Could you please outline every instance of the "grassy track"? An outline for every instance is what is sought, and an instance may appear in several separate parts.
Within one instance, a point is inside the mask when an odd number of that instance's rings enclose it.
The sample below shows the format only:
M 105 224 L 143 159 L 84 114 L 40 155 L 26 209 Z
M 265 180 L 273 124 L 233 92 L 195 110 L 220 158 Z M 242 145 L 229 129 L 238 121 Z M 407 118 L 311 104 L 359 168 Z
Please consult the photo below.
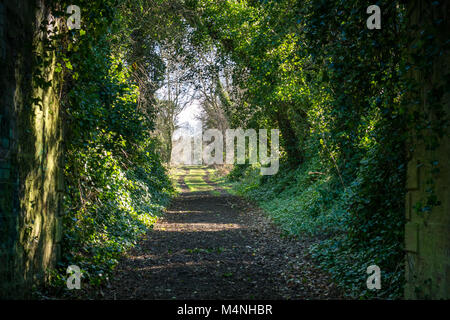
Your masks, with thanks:
M 170 174 L 173 181 L 178 192 L 183 192 L 183 184 L 191 192 L 209 192 L 213 195 L 219 195 L 220 193 L 217 189 L 217 187 L 230 192 L 231 184 L 226 182 L 224 177 L 221 177 L 214 168 L 209 168 L 205 166 L 185 166 L 183 167 L 173 167 Z

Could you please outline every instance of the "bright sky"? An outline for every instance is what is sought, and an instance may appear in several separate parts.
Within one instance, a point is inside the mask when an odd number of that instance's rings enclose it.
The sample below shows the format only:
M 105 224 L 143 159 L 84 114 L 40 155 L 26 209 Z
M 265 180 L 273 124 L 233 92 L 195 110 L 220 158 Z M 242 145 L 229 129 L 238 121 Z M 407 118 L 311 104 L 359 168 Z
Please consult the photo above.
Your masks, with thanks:
M 188 104 L 178 117 L 178 125 L 182 125 L 187 122 L 191 128 L 192 127 L 201 126 L 201 121 L 197 120 L 196 117 L 200 115 L 201 107 L 200 109 L 199 101 L 197 100 L 193 100 L 192 103 Z

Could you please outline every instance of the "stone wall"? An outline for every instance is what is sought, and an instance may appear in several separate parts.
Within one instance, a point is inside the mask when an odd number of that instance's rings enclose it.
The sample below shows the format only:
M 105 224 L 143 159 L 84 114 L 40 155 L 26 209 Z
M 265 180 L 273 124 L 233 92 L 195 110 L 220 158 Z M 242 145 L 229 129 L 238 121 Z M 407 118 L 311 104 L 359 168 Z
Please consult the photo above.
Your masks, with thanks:
M 433 150 L 425 147 L 424 139 L 412 139 L 409 149 L 412 153 L 408 168 L 406 204 L 406 221 L 405 238 L 406 260 L 406 275 L 405 298 L 410 299 L 450 299 L 450 141 L 448 127 L 447 131 L 439 143 L 439 147 Z M 449 9 L 448 3 L 443 5 L 444 8 L 433 6 L 430 1 L 413 1 L 410 5 L 411 30 L 415 30 L 413 26 L 419 26 L 417 32 L 439 19 L 443 19 L 442 31 L 437 40 L 441 45 L 450 38 L 449 33 L 450 29 L 448 13 Z M 444 51 L 432 64 L 431 77 L 427 77 L 422 73 L 415 72 L 415 78 L 421 85 L 422 93 L 443 84 L 445 77 L 449 78 L 450 54 Z M 425 206 L 432 180 L 437 198 L 442 204 L 434 207 L 431 212 L 422 212 L 416 209 Z M 411 109 L 420 108 L 435 125 L 443 116 L 434 114 L 429 105 L 427 96 L 422 94 L 422 103 L 417 107 Z M 449 94 L 447 87 L 447 93 L 440 102 L 449 117 L 450 114 Z M 414 128 L 411 128 L 411 135 L 415 136 Z
M 47 5 L 51 1 L 3 0 L 0 5 L 0 172 L 0 298 L 28 298 L 31 294 L 32 284 L 41 283 L 46 279 L 46 270 L 53 265 L 58 255 L 58 243 L 61 238 L 61 227 L 60 218 L 62 187 L 62 137 L 59 100 L 61 82 L 54 72 L 55 54 L 52 50 L 44 50 L 44 40 L 48 32 L 40 27 L 46 25 L 50 10 Z M 46 81 L 50 87 L 44 86 Z

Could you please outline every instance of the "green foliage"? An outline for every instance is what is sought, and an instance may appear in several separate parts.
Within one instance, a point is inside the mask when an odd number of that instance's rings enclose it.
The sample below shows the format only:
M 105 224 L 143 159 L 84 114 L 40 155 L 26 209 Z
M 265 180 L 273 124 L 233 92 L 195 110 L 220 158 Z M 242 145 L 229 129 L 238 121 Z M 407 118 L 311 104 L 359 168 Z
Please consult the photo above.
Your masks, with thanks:
M 280 128 L 285 165 L 275 177 L 260 178 L 252 167 L 236 167 L 229 178 L 243 181 L 241 185 L 235 186 L 238 192 L 258 201 L 289 235 L 317 235 L 322 242 L 311 250 L 314 255 L 350 296 L 396 298 L 402 296 L 403 276 L 403 241 L 406 156 L 405 147 L 409 122 L 406 107 L 411 104 L 408 78 L 405 72 L 405 63 L 409 58 L 407 44 L 412 34 L 408 33 L 405 8 L 400 2 L 382 1 L 377 3 L 383 11 L 383 26 L 381 30 L 370 30 L 365 27 L 367 2 L 363 1 L 300 1 L 290 0 L 262 2 L 252 1 L 200 1 L 204 18 L 198 29 L 215 39 L 221 51 L 230 56 L 236 64 L 235 82 L 246 91 L 247 105 L 230 118 L 233 125 L 241 125 L 239 119 L 248 119 L 244 125 L 253 128 Z M 388 284 L 380 292 L 369 292 L 365 289 L 366 267 L 374 263 L 380 266 Z
M 115 41 L 129 31 L 128 24 L 123 21 L 124 12 L 119 9 L 117 1 L 80 1 L 79 5 L 82 10 L 82 31 L 71 31 L 69 44 L 60 54 L 59 68 L 65 70 L 66 90 L 67 94 L 64 100 L 65 114 L 65 184 L 62 258 L 59 280 L 64 281 L 67 265 L 77 264 L 82 270 L 86 283 L 97 285 L 103 282 L 117 263 L 121 254 L 136 243 L 137 239 L 151 227 L 168 202 L 174 190 L 155 150 L 155 142 L 151 135 L 154 124 L 152 118 L 152 104 L 148 103 L 144 108 L 139 108 L 138 101 L 142 93 L 134 75 L 135 69 L 127 59 L 128 44 L 117 45 Z M 156 68 L 163 68 L 153 51 L 149 49 L 147 62 Z
M 261 207 L 268 212 L 275 222 L 279 224 L 288 235 L 299 236 L 303 235 L 324 237 L 328 235 L 332 235 L 341 230 L 340 223 L 342 216 L 342 211 L 334 201 L 339 194 L 332 192 L 336 181 L 331 181 L 330 176 L 319 174 L 320 166 L 320 158 L 316 157 L 307 161 L 304 165 L 293 170 L 285 164 L 280 168 L 280 172 L 276 175 L 267 179 L 264 183 L 256 167 L 248 167 L 241 177 L 240 183 L 234 186 L 237 193 L 258 201 Z
M 153 128 L 155 109 L 153 95 L 162 80 L 164 65 L 157 53 L 158 42 L 171 42 L 188 61 L 190 53 L 179 48 L 187 37 L 193 46 L 216 47 L 221 61 L 232 61 L 233 84 L 244 96 L 238 102 L 218 90 L 227 119 L 232 127 L 280 129 L 283 161 L 279 174 L 272 177 L 260 177 L 256 166 L 235 166 L 229 177 L 236 182 L 236 192 L 256 200 L 289 235 L 316 237 L 319 241 L 310 252 L 351 297 L 372 298 L 397 298 L 401 296 L 403 283 L 403 246 L 405 178 L 408 135 L 413 130 L 429 151 L 435 150 L 449 123 L 440 103 L 448 89 L 448 81 L 428 87 L 412 80 L 411 72 L 430 80 L 434 62 L 448 46 L 448 39 L 439 38 L 440 21 L 409 29 L 406 9 L 401 1 L 377 1 L 383 12 L 382 30 L 370 30 L 365 27 L 367 2 L 338 0 L 224 1 L 205 0 L 183 1 L 90 1 L 84 0 L 79 3 L 83 11 L 83 30 L 70 32 L 71 37 L 62 51 L 57 69 L 65 73 L 68 94 L 66 99 L 66 188 L 65 243 L 66 261 L 79 263 L 94 283 L 115 264 L 118 254 L 133 244 L 137 236 L 150 226 L 172 192 L 171 186 L 155 152 L 155 143 L 149 133 Z M 383 290 L 375 292 L 365 290 L 366 267 L 376 263 L 383 271 Z M 439 172 L 437 163 L 430 161 L 429 197 L 416 204 L 417 212 L 428 213 L 439 203 L 433 192 L 433 175 Z M 424 112 L 420 98 L 426 100 L 433 112 Z M 435 1 L 430 6 L 439 8 L 441 2 Z
M 365 185 L 362 179 L 366 173 L 362 171 L 360 177 L 353 182 L 351 187 L 344 189 L 339 178 L 335 175 L 322 173 L 325 169 L 317 154 L 295 170 L 285 165 L 281 168 L 278 174 L 269 178 L 263 183 L 257 168 L 248 167 L 241 176 L 241 181 L 233 186 L 238 194 L 256 201 L 282 229 L 287 236 L 304 237 L 311 237 L 317 240 L 310 250 L 311 255 L 320 262 L 320 266 L 331 274 L 336 282 L 343 288 L 346 294 L 354 298 L 373 298 L 375 293 L 378 298 L 397 298 L 402 295 L 403 275 L 402 255 L 403 231 L 403 219 L 399 212 L 399 201 L 390 197 L 389 191 L 396 190 L 387 188 L 384 193 L 366 195 L 367 191 L 359 189 Z M 368 291 L 365 285 L 367 267 L 372 264 L 377 264 L 383 271 L 383 290 L 375 292 Z M 378 206 L 366 211 L 370 204 L 378 204 Z M 388 212 L 383 211 L 389 206 L 394 207 Z

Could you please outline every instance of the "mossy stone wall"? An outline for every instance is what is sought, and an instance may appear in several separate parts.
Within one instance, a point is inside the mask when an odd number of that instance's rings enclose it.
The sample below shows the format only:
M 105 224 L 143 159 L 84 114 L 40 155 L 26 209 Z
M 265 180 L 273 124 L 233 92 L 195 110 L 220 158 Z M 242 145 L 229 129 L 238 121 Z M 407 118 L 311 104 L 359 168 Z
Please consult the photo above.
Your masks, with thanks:
M 44 50 L 43 41 L 47 34 L 45 25 L 50 13 L 49 1 L 5 0 L 0 5 L 0 169 L 0 298 L 30 298 L 33 284 L 45 282 L 47 269 L 53 266 L 59 254 L 58 244 L 61 238 L 61 225 L 60 218 L 63 182 L 62 161 L 63 151 L 59 101 L 61 79 L 59 75 L 54 73 L 55 59 L 55 52 Z M 50 83 L 50 87 L 44 89 L 37 75 L 40 69 L 44 80 Z M 41 57 L 48 62 L 45 66 L 37 57 Z
M 412 152 L 408 166 L 407 183 L 406 206 L 405 244 L 406 254 L 406 272 L 405 299 L 450 299 L 450 136 L 449 127 L 445 128 L 445 134 L 439 139 L 437 148 L 427 148 L 425 142 L 430 136 L 426 134 L 421 138 L 417 138 L 415 127 L 410 129 L 413 138 L 407 149 Z M 411 30 L 419 32 L 439 20 L 444 21 L 436 40 L 442 51 L 432 63 L 432 69 L 414 72 L 415 80 L 420 83 L 421 97 L 421 103 L 417 106 L 411 106 L 411 111 L 419 110 L 425 113 L 432 127 L 439 124 L 442 119 L 429 104 L 430 99 L 435 98 L 428 94 L 434 88 L 445 85 L 450 73 L 450 53 L 444 48 L 444 44 L 450 37 L 449 11 L 450 3 L 444 4 L 445 11 L 433 5 L 430 1 L 417 0 L 410 3 Z M 432 188 L 441 205 L 433 206 L 431 212 L 422 210 L 426 205 Z M 439 102 L 448 117 L 450 113 L 450 94 L 447 87 L 447 91 Z M 417 30 L 412 28 L 418 26 Z

